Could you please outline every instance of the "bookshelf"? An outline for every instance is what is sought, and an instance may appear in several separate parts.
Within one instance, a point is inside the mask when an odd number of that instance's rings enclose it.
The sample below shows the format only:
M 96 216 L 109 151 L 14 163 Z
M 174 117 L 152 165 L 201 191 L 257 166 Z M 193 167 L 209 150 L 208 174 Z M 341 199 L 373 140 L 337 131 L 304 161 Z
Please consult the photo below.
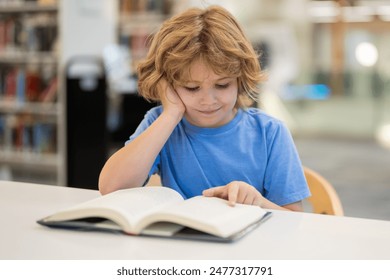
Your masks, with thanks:
M 57 1 L 42 1 L 0 0 L 0 140 L 0 175 L 10 180 L 42 183 L 57 184 L 60 170 L 60 166 L 62 157 L 58 148 L 58 133 L 62 111 L 58 95 L 58 55 L 57 51 L 58 39 L 58 10 Z

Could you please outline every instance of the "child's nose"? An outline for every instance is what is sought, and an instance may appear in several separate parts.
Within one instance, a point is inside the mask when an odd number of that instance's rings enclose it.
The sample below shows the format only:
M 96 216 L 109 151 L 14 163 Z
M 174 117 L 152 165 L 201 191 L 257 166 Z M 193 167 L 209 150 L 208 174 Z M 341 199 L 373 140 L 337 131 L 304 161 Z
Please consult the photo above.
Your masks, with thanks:
M 201 95 L 201 104 L 204 105 L 210 105 L 216 102 L 216 97 L 213 89 L 208 89 L 210 90 L 204 90 L 204 91 Z

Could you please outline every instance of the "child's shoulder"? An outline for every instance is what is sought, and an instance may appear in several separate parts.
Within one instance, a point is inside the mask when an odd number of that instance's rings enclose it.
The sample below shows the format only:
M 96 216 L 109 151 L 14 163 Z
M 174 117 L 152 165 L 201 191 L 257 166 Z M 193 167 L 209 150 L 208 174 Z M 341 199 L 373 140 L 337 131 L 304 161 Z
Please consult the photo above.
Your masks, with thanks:
M 150 119 L 148 120 L 153 120 L 157 119 L 158 116 L 160 116 L 163 110 L 163 108 L 160 104 L 159 106 L 154 107 L 150 109 L 146 112 L 145 118 Z
M 262 109 L 251 107 L 244 110 L 244 115 L 245 113 L 246 117 L 260 123 L 265 126 L 283 126 L 283 122 L 275 117 L 270 115 L 262 110 Z
M 269 114 L 258 108 L 249 108 L 244 110 L 244 114 L 248 120 L 247 123 L 252 127 L 260 128 L 260 131 L 266 135 L 271 138 L 275 137 L 277 135 L 291 135 L 288 128 L 283 121 Z

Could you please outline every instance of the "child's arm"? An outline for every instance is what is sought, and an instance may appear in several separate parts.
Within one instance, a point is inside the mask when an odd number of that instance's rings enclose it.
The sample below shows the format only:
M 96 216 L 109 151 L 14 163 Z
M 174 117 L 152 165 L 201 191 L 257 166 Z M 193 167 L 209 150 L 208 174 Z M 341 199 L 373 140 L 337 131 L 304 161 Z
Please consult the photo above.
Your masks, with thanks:
M 163 89 L 164 94 L 161 94 L 161 101 L 164 109 L 162 114 L 142 133 L 136 138 L 111 156 L 105 164 L 100 174 L 99 181 L 99 189 L 102 194 L 106 194 L 119 189 L 138 187 L 143 185 L 154 162 L 158 154 L 176 126 L 182 118 L 185 110 L 185 108 L 181 100 L 174 90 L 163 80 L 160 88 Z
M 282 210 L 303 211 L 303 207 L 301 202 L 292 203 L 281 207 L 263 197 L 254 187 L 244 182 L 238 181 L 234 181 L 224 186 L 220 186 L 208 189 L 202 192 L 204 196 L 213 197 L 219 197 L 228 200 L 230 205 L 233 206 L 237 203 L 253 205 L 259 206 L 263 208 L 271 209 Z

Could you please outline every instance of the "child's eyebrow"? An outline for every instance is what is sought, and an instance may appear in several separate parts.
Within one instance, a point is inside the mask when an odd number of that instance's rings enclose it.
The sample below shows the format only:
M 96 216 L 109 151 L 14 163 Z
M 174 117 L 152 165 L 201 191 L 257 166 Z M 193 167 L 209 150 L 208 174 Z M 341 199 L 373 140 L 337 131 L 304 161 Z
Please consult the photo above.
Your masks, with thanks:
M 223 77 L 216 80 L 217 81 L 228 79 L 233 79 L 233 77 L 232 77 L 226 76 L 228 77 Z
M 232 79 L 234 77 L 227 77 L 229 76 L 225 77 L 219 78 L 213 81 L 218 81 L 216 82 L 228 79 Z M 202 83 L 202 81 L 192 80 L 189 80 L 185 81 L 185 83 Z

